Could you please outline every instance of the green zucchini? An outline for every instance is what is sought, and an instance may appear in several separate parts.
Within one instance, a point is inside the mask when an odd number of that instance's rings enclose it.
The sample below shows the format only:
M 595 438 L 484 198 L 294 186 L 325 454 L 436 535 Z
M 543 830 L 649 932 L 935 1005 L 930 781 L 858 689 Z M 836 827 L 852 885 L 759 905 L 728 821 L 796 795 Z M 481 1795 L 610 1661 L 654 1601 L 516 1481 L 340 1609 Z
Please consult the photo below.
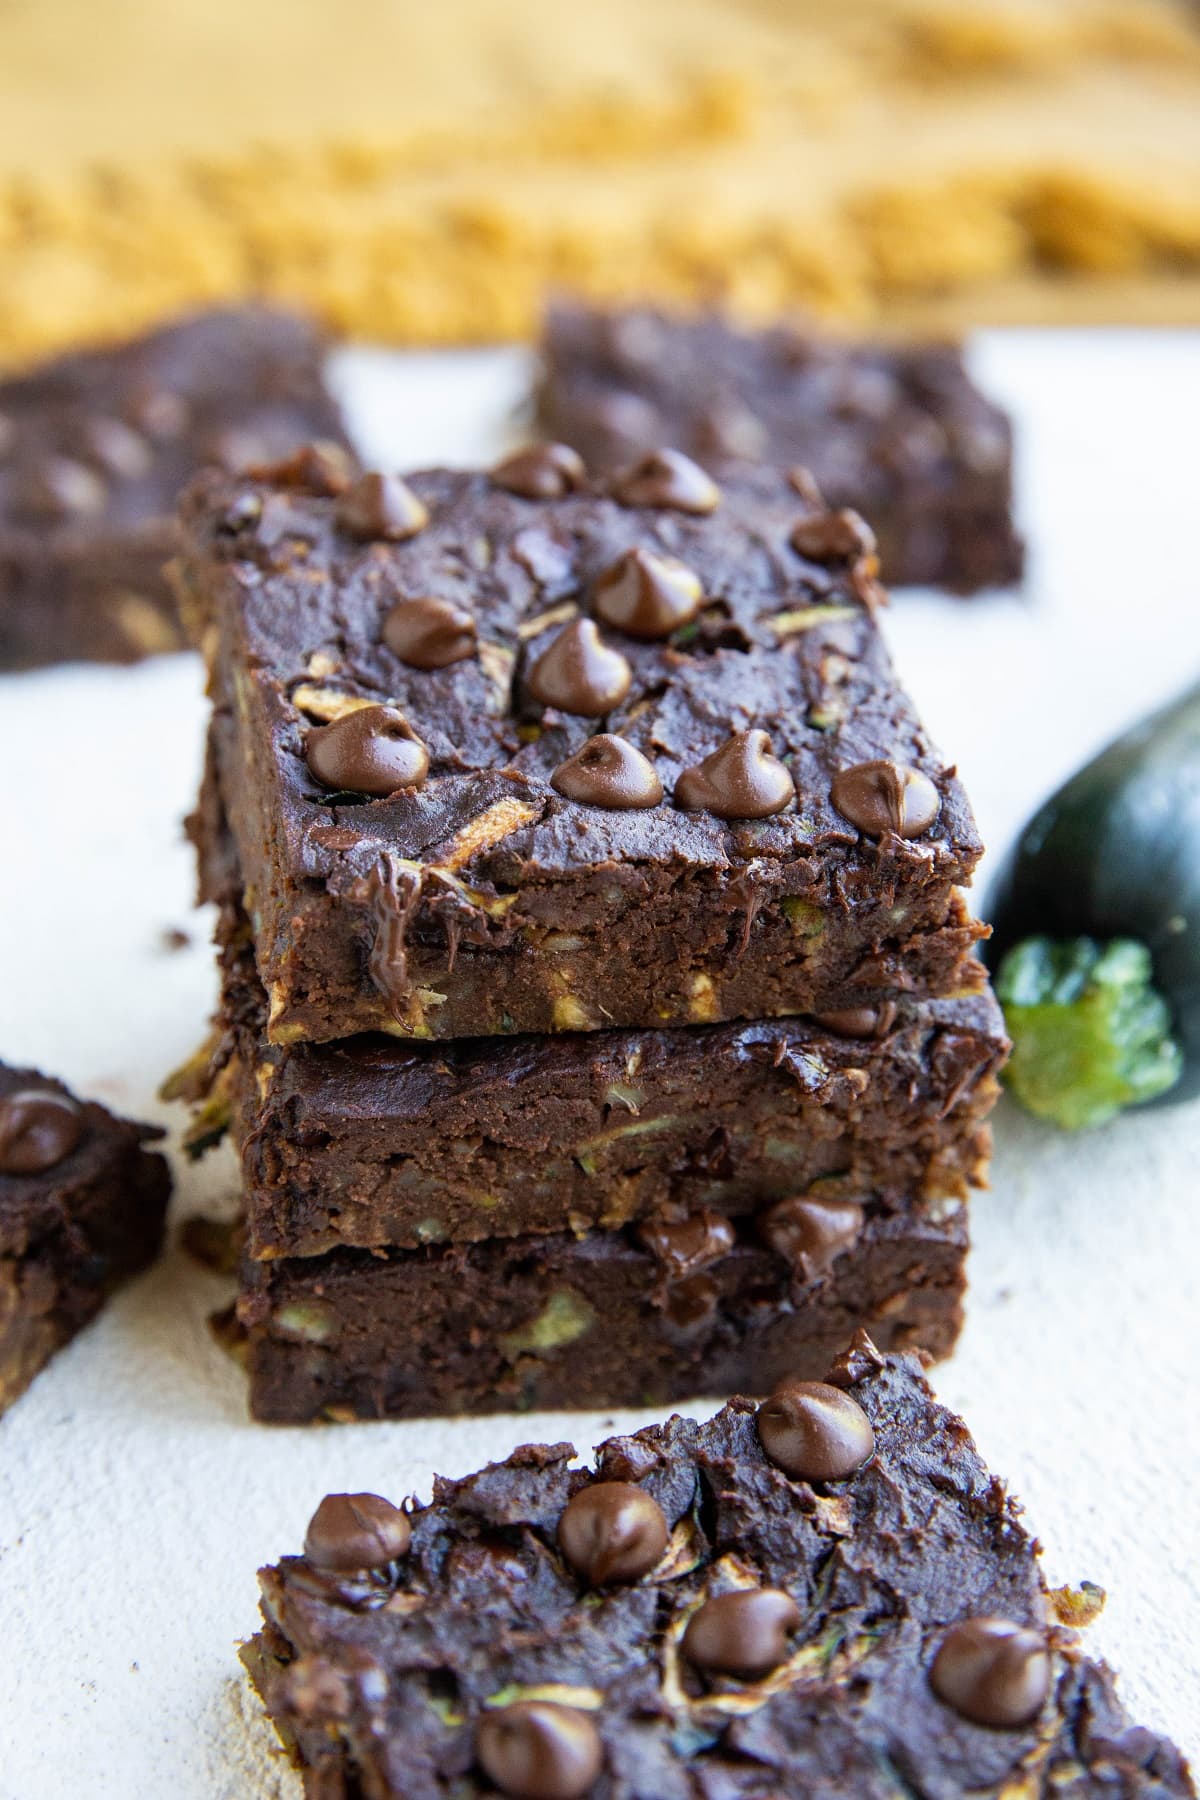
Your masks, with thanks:
M 1053 794 L 1024 828 L 988 899 L 993 932 L 986 954 L 1015 1046 L 1007 1078 L 1021 1103 L 1069 1128 L 1100 1123 L 1128 1105 L 1187 1100 L 1200 1093 L 1200 684 L 1120 737 Z

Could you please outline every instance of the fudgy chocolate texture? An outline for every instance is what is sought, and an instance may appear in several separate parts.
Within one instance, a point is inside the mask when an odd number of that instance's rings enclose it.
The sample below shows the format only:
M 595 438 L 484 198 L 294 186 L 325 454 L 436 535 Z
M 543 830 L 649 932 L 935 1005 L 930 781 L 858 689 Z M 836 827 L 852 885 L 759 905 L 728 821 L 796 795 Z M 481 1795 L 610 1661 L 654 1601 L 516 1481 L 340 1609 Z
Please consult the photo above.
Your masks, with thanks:
M 955 1200 L 891 1208 L 868 1198 L 860 1224 L 815 1258 L 793 1254 L 785 1237 L 771 1250 L 751 1227 L 706 1211 L 645 1241 L 632 1230 L 511 1239 L 390 1253 L 340 1250 L 322 1257 L 243 1262 L 236 1310 L 256 1418 L 276 1422 L 652 1404 L 702 1395 L 765 1390 L 787 1373 L 817 1375 L 854 1329 L 865 1324 L 883 1344 L 947 1355 L 959 1332 L 967 1239 L 964 1207 Z
M 207 475 L 186 496 L 180 586 L 210 659 L 221 779 L 247 887 L 274 1040 L 327 1039 L 373 1028 L 428 1038 L 708 1022 L 861 1005 L 907 992 L 947 994 L 979 978 L 957 886 L 970 878 L 981 848 L 965 797 L 897 686 L 870 608 L 878 595 L 868 552 L 843 548 L 820 562 L 792 547 L 796 525 L 826 516 L 772 470 L 745 471 L 703 516 L 680 508 L 707 503 L 674 468 L 613 489 L 659 502 L 629 505 L 595 488 L 530 500 L 485 475 L 433 471 L 410 478 L 429 523 L 402 542 L 369 541 L 339 522 L 346 497 L 305 490 L 294 469 L 274 483 Z M 629 575 L 643 622 L 662 583 L 679 590 L 679 562 L 705 596 L 699 614 L 666 640 L 649 640 L 585 620 L 599 578 L 633 548 L 658 557 L 657 573 Z M 587 804 L 557 790 L 551 780 L 601 726 L 645 755 L 667 794 L 653 806 Z M 919 835 L 901 836 L 875 807 L 856 824 L 830 800 L 834 777 L 884 758 L 916 772 L 939 810 Z M 445 601 L 474 624 L 469 655 L 435 668 L 409 666 L 385 642 L 385 621 L 416 599 Z M 765 733 L 796 794 L 770 817 L 723 817 L 706 802 L 674 805 L 678 779 L 730 745 L 747 759 L 699 783 L 721 805 L 760 804 L 764 763 L 755 731 Z M 330 789 L 309 767 L 313 731 L 330 721 L 353 725 L 354 742 L 319 740 L 318 767 L 372 783 L 423 745 L 429 768 L 387 798 Z M 618 690 L 612 655 L 627 667 L 628 690 L 600 720 L 534 698 L 551 690 L 582 707 Z M 351 715 L 366 702 L 378 708 L 369 742 Z
M 323 339 L 311 324 L 287 314 L 247 309 L 199 315 L 120 347 L 70 355 L 0 385 L 0 667 L 26 667 L 74 658 L 123 662 L 187 644 L 163 566 L 176 549 L 173 509 L 180 489 L 208 462 L 239 468 L 277 456 L 314 437 L 345 442 L 341 417 L 321 378 Z
M 323 1503 L 305 1551 L 260 1572 L 264 1625 L 242 1656 L 313 1800 L 368 1795 L 416 1800 L 521 1793 L 609 1800 L 895 1800 L 899 1799 L 1179 1800 L 1194 1793 L 1184 1760 L 1169 1742 L 1129 1723 L 1107 1669 L 1084 1656 L 1078 1635 L 1061 1624 L 1074 1596 L 1048 1591 L 1019 1510 L 984 1466 L 963 1423 L 934 1400 L 913 1357 L 882 1358 L 860 1337 L 830 1373 L 838 1389 L 822 1391 L 811 1450 L 840 1449 L 835 1401 L 873 1447 L 873 1459 L 838 1480 L 789 1475 L 766 1453 L 752 1401 L 736 1398 L 702 1426 L 681 1417 L 601 1445 L 593 1469 L 572 1467 L 573 1445 L 532 1445 L 462 1481 L 435 1480 L 432 1504 L 406 1503 L 406 1519 L 370 1495 Z M 986 1673 L 978 1694 L 995 1714 L 1020 1682 L 1045 1697 L 1025 1724 L 981 1726 L 937 1695 L 930 1672 L 953 1631 L 983 1617 L 1018 1627 L 1024 1660 Z M 539 1786 L 503 1780 L 518 1771 L 530 1711 L 549 1704 L 533 1758 Z M 634 1548 L 626 1577 L 596 1576 L 595 1548 L 607 1539 Z M 755 1650 L 769 1671 L 736 1678 L 712 1665 Z M 574 1785 L 566 1753 L 572 1742 L 593 1752 Z M 646 1568 L 665 1525 L 666 1551 Z
M 1017 581 L 1022 573 L 1023 549 L 1012 522 L 1012 433 L 1008 418 L 971 381 L 958 350 L 950 346 L 890 346 L 840 343 L 786 325 L 748 334 L 713 316 L 673 319 L 645 308 L 613 312 L 562 305 L 550 310 L 544 328 L 536 423 L 545 434 L 575 447 L 596 473 L 616 469 L 663 441 L 675 444 L 718 473 L 740 459 L 806 467 L 834 508 L 852 507 L 867 517 L 878 538 L 883 578 L 894 585 L 933 584 L 965 594 Z
M 75 1101 L 62 1084 L 35 1072 L 0 1066 L 0 1413 L 25 1390 L 43 1365 L 98 1312 L 111 1291 L 153 1259 L 160 1246 L 170 1179 L 166 1159 L 143 1146 L 161 1135 L 158 1129 L 121 1120 L 94 1102 Z
M 320 1045 L 273 1046 L 264 1038 L 265 1004 L 242 920 L 235 916 L 224 958 L 223 1021 L 235 1139 L 242 1149 L 247 1249 L 252 1256 L 312 1256 L 340 1245 L 370 1248 L 607 1227 L 649 1218 L 679 1218 L 702 1206 L 730 1216 L 760 1212 L 786 1195 L 855 1202 L 864 1192 L 958 1198 L 983 1177 L 991 1141 L 985 1119 L 995 1101 L 1006 1042 L 1001 1015 L 989 993 L 958 1001 L 911 1002 L 840 1021 L 837 1033 L 805 1018 L 676 1030 L 603 1032 L 409 1046 L 379 1035 Z

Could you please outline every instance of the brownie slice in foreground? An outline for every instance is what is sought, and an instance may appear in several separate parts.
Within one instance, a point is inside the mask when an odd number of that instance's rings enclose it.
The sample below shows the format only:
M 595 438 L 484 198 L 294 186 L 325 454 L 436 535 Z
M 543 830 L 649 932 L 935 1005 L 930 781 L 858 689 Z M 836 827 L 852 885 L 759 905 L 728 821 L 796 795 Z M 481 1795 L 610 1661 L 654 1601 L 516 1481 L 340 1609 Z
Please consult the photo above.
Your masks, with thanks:
M 48 1360 L 97 1314 L 109 1294 L 124 1280 L 149 1264 L 160 1249 L 170 1178 L 165 1158 L 143 1147 L 163 1134 L 156 1128 L 122 1121 L 94 1102 L 76 1101 L 62 1084 L 34 1072 L 0 1067 L 0 1413 L 12 1404 Z
M 312 1257 L 337 1247 L 400 1248 L 682 1218 L 705 1206 L 726 1217 L 755 1214 L 761 1230 L 787 1230 L 766 1216 L 775 1201 L 848 1203 L 873 1190 L 891 1200 L 960 1198 L 984 1177 L 991 1144 L 988 1125 L 1007 1044 L 1000 1010 L 988 992 L 953 1001 L 903 1002 L 820 1021 L 804 1018 L 670 1030 L 616 1031 L 410 1045 L 377 1034 L 320 1045 L 273 1046 L 265 1036 L 266 1006 L 242 914 L 232 913 L 223 958 L 222 1053 L 231 1057 L 198 1115 L 202 1134 L 215 1096 L 231 1103 L 233 1137 L 242 1155 L 246 1249 L 253 1258 Z
M 163 567 L 176 546 L 173 514 L 178 493 L 209 462 L 236 469 L 280 456 L 310 438 L 346 442 L 340 413 L 322 381 L 324 340 L 313 324 L 286 313 L 250 308 L 197 315 L 126 344 L 67 356 L 0 384 L 0 668 L 23 668 L 75 658 L 121 662 L 187 646 Z
M 901 346 L 846 343 L 787 326 L 744 333 L 715 315 L 675 319 L 645 308 L 611 312 L 564 305 L 551 309 L 545 324 L 536 423 L 545 434 L 573 446 L 597 474 L 618 468 L 663 442 L 671 442 L 717 473 L 739 459 L 805 467 L 834 508 L 853 507 L 866 516 L 877 535 L 883 578 L 893 585 L 931 584 L 966 594 L 1019 580 L 1024 550 L 1012 522 L 1012 431 L 1007 417 L 973 384 L 959 350 L 949 345 Z
M 982 980 L 961 895 L 981 851 L 966 797 L 898 686 L 872 613 L 880 591 L 860 521 L 827 511 L 774 470 L 747 470 L 721 491 L 689 460 L 664 452 L 599 489 L 569 452 L 547 447 L 483 475 L 444 471 L 354 482 L 314 452 L 258 479 L 205 475 L 186 496 L 179 588 L 210 661 L 216 749 L 276 1042 L 329 1039 L 370 1029 L 427 1038 L 707 1023 L 877 1004 L 907 992 L 949 994 Z
M 408 1251 L 333 1251 L 323 1257 L 243 1259 L 229 1339 L 248 1370 L 252 1415 L 272 1423 L 651 1405 L 703 1395 L 765 1391 L 786 1373 L 817 1375 L 853 1330 L 865 1324 L 883 1345 L 947 1356 L 961 1329 L 967 1243 L 966 1207 L 953 1197 L 926 1203 L 867 1194 L 852 1202 L 813 1198 L 786 1200 L 759 1220 L 729 1219 L 709 1209 L 635 1228 L 502 1239 Z
M 705 1425 L 681 1417 L 600 1445 L 593 1470 L 572 1465 L 573 1445 L 529 1445 L 464 1481 L 436 1480 L 432 1504 L 396 1506 L 373 1494 L 328 1496 L 311 1519 L 303 1554 L 261 1571 L 263 1626 L 242 1657 L 312 1797 L 435 1800 L 498 1794 L 542 1800 L 827 1800 L 962 1800 L 1180 1800 L 1195 1793 L 1184 1759 L 1170 1743 L 1127 1720 L 1108 1670 L 1085 1655 L 1073 1624 L 1094 1610 L 1095 1589 L 1047 1591 L 1033 1541 L 1002 1484 L 985 1469 L 963 1422 L 935 1401 L 913 1356 L 884 1358 L 861 1332 L 819 1382 L 788 1381 L 761 1405 L 735 1398 Z

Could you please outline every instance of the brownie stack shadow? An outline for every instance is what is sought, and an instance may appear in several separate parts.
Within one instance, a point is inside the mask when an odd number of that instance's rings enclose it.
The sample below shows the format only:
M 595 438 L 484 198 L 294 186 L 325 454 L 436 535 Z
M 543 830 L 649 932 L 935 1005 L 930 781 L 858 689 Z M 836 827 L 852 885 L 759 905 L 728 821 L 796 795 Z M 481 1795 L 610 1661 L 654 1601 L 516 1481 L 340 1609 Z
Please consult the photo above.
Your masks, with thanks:
M 828 510 L 810 485 L 764 469 L 737 471 L 718 487 L 687 458 L 663 451 L 598 484 L 562 446 L 541 446 L 487 473 L 356 475 L 331 453 L 308 451 L 253 477 L 204 475 L 186 495 L 175 587 L 208 665 L 213 714 L 203 792 L 192 822 L 204 897 L 219 902 L 222 1003 L 200 1134 L 231 1128 L 244 1175 L 236 1333 L 257 1418 L 281 1422 L 659 1402 L 700 1394 L 767 1391 L 782 1375 L 818 1375 L 858 1326 L 886 1347 L 946 1354 L 960 1329 L 968 1187 L 983 1180 L 1004 1037 L 963 893 L 981 850 L 966 798 L 897 684 L 874 616 L 882 600 L 870 536 L 853 514 Z

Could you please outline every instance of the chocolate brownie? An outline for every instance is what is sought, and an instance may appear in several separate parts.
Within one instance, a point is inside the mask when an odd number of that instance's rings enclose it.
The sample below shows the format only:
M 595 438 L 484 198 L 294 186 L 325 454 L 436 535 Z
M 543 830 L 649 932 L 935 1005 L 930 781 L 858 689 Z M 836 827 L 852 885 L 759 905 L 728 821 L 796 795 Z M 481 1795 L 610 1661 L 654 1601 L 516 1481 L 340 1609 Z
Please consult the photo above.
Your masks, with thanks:
M 983 1178 L 991 1142 L 987 1124 L 1006 1047 L 1002 1017 L 990 995 L 862 1010 L 823 1023 L 805 1018 L 673 1030 L 616 1031 L 413 1046 L 379 1035 L 319 1045 L 273 1046 L 264 1038 L 265 1000 L 255 974 L 244 921 L 235 915 L 225 957 L 222 1046 L 233 1062 L 215 1081 L 231 1102 L 235 1142 L 242 1148 L 247 1249 L 254 1257 L 313 1256 L 341 1245 L 375 1248 L 618 1226 L 707 1207 L 732 1217 L 799 1195 L 853 1205 L 863 1192 L 959 1199 Z M 201 1109 L 202 1132 L 212 1116 L 212 1092 Z
M 198 315 L 122 346 L 74 354 L 0 384 L 0 667 L 19 668 L 74 658 L 121 662 L 186 646 L 175 602 L 162 568 L 176 547 L 172 516 L 178 491 L 209 461 L 238 468 L 282 454 L 311 437 L 344 443 L 343 422 L 321 379 L 323 340 L 312 325 L 286 313 L 249 309 Z
M 552 309 L 545 322 L 536 423 L 545 434 L 573 446 L 596 472 L 612 470 L 668 440 L 718 473 L 740 459 L 808 468 L 833 507 L 855 507 L 868 518 L 878 538 L 883 577 L 894 585 L 932 584 L 965 594 L 1018 581 L 1024 552 L 1012 522 L 1012 431 L 1007 417 L 973 384 L 958 349 L 948 345 L 898 346 L 838 342 L 788 325 L 746 333 L 716 316 L 672 319 L 646 308 L 609 312 L 564 305 Z
M 0 1413 L 13 1403 L 53 1354 L 89 1322 L 118 1284 L 150 1263 L 160 1247 L 170 1179 L 165 1158 L 143 1147 L 163 1134 L 156 1128 L 120 1120 L 98 1104 L 75 1100 L 62 1084 L 35 1072 L 0 1066 Z
M 730 1220 L 706 1208 L 676 1221 L 576 1236 L 567 1233 L 393 1252 L 338 1250 L 321 1257 L 242 1262 L 235 1342 L 248 1367 L 253 1416 L 274 1423 L 655 1404 L 707 1394 L 764 1391 L 787 1372 L 816 1375 L 854 1329 L 865 1323 L 883 1344 L 948 1355 L 960 1330 L 967 1230 L 961 1201 L 885 1203 L 875 1195 L 857 1201 L 788 1200 L 761 1221 Z
M 1103 1597 L 1095 1588 L 1048 1590 L 1020 1510 L 983 1464 L 963 1422 L 935 1401 L 913 1356 L 885 1357 L 860 1333 L 819 1382 L 790 1379 L 759 1407 L 739 1397 L 704 1425 L 679 1417 L 600 1445 L 593 1468 L 576 1467 L 571 1443 L 534 1444 L 464 1480 L 436 1479 L 431 1504 L 367 1494 L 330 1494 L 312 1517 L 303 1552 L 260 1572 L 263 1627 L 241 1654 L 312 1800 L 433 1800 L 498 1794 L 536 1800 L 916 1800 L 1181 1800 L 1195 1793 L 1183 1756 L 1166 1740 L 1129 1722 L 1108 1670 L 1085 1655 L 1077 1626 Z
M 369 474 L 346 488 L 341 472 L 313 453 L 256 480 L 207 474 L 188 493 L 179 586 L 209 655 L 225 798 L 248 891 L 273 1040 L 328 1039 L 375 1028 L 420 1038 L 705 1023 L 872 1005 L 907 992 L 947 994 L 981 979 L 960 894 L 981 852 L 966 797 L 898 687 L 872 613 L 879 596 L 867 531 L 850 513 L 829 513 L 773 470 L 747 470 L 722 491 L 687 459 L 663 452 L 602 488 L 588 484 L 572 453 L 545 447 L 486 475 L 435 470 L 401 481 Z

